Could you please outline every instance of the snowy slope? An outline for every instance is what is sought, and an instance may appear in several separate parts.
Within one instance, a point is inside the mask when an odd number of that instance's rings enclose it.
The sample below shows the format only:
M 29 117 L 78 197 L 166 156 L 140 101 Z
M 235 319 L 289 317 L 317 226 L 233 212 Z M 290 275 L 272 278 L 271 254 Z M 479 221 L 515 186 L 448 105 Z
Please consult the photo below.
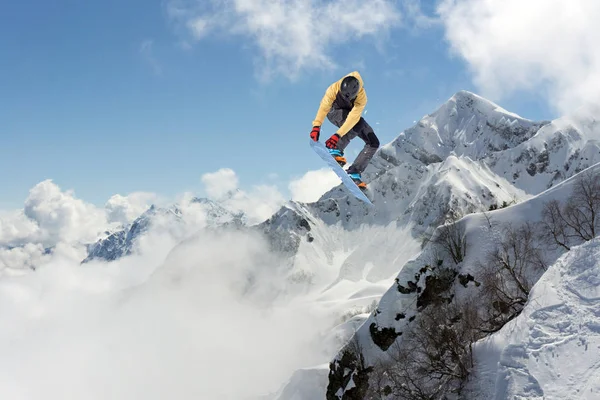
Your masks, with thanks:
M 432 272 L 423 272 L 422 268 L 428 265 L 435 265 L 436 260 L 443 259 L 443 265 L 449 265 L 448 256 L 441 257 L 434 244 L 429 244 L 418 256 L 404 265 L 397 276 L 396 281 L 381 299 L 375 312 L 370 315 L 356 333 L 356 338 L 361 344 L 367 364 L 372 365 L 379 360 L 386 359 L 388 350 L 393 342 L 402 347 L 404 333 L 421 317 L 419 306 L 421 295 L 426 292 L 428 277 Z M 486 253 L 494 248 L 500 239 L 501 230 L 497 228 L 511 224 L 516 226 L 526 222 L 534 223 L 540 220 L 543 204 L 553 199 L 564 200 L 571 194 L 576 178 L 572 178 L 530 199 L 516 205 L 489 213 L 487 217 L 483 213 L 468 215 L 458 223 L 464 226 L 468 248 L 465 259 L 456 268 L 457 275 L 450 283 L 456 300 L 478 293 L 478 288 L 472 284 L 460 285 L 458 277 L 472 275 L 475 281 L 482 280 L 479 261 L 483 261 Z M 496 359 L 503 357 L 515 383 L 508 386 L 507 392 L 522 383 L 524 391 L 531 389 L 531 379 L 521 380 L 522 374 L 519 365 L 524 361 L 519 359 L 523 352 L 516 351 L 512 354 L 510 347 L 506 356 L 496 356 Z M 491 364 L 496 361 L 483 361 L 482 370 L 472 385 L 474 392 L 481 393 L 482 382 L 488 381 L 489 390 L 481 395 L 481 399 L 491 398 L 491 391 L 501 390 L 497 387 L 506 383 L 506 378 L 498 376 L 496 384 L 489 385 Z M 353 368 L 343 363 L 343 353 L 339 353 L 331 366 L 331 371 L 346 370 L 345 376 L 354 375 Z M 338 393 L 339 399 L 356 384 L 351 383 L 341 388 L 337 382 L 329 381 L 328 392 Z M 561 254 L 559 250 L 552 251 L 548 250 L 544 252 L 546 263 L 552 264 Z M 556 286 L 557 282 L 552 281 L 552 275 L 548 275 L 545 280 L 541 280 L 538 286 L 543 285 Z M 485 345 L 481 346 L 484 360 L 491 358 L 491 350 Z M 507 327 L 506 330 L 519 339 L 524 331 Z M 529 304 L 530 309 L 537 309 L 538 297 L 533 294 Z M 544 335 L 543 329 L 534 331 L 530 334 L 537 339 Z M 591 277 L 589 283 L 600 283 L 594 279 L 594 272 L 589 272 Z M 600 174 L 600 164 L 589 170 Z M 531 279 L 534 283 L 541 276 L 532 273 Z M 507 341 L 500 338 L 497 343 L 503 343 Z M 565 282 L 564 273 L 562 277 L 561 285 Z M 511 398 L 499 395 L 498 399 Z M 413 284 L 416 290 L 409 291 Z M 550 373 L 552 369 L 547 367 L 546 372 Z M 592 363 L 599 363 L 596 358 Z M 387 341 L 384 347 L 381 343 Z M 511 361 L 510 356 L 516 357 Z M 496 351 L 501 352 L 503 347 Z
M 530 301 L 520 316 L 490 338 L 479 343 L 475 346 L 476 364 L 473 381 L 469 388 L 471 399 L 511 399 L 515 398 L 540 399 L 599 399 L 600 393 L 600 240 L 596 239 L 573 249 L 558 260 L 538 282 L 532 291 Z
M 585 115 L 559 118 L 543 127 L 529 140 L 515 147 L 491 155 L 485 160 L 496 173 L 511 182 L 516 186 L 531 193 L 538 193 L 567 178 L 595 164 L 600 162 L 600 121 L 595 118 Z

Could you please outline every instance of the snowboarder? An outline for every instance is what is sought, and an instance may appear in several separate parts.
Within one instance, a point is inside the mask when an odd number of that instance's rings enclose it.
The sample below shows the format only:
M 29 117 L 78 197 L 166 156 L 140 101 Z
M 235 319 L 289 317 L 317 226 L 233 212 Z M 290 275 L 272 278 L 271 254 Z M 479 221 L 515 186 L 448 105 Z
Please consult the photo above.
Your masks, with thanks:
M 331 123 L 339 128 L 325 143 L 330 153 L 342 167 L 347 163 L 343 152 L 353 138 L 358 136 L 365 142 L 365 146 L 357 157 L 352 165 L 348 168 L 347 172 L 360 189 L 366 189 L 366 183 L 362 181 L 361 175 L 374 155 L 380 144 L 378 139 L 370 125 L 361 116 L 367 102 L 367 97 L 362 78 L 358 71 L 354 71 L 329 86 L 322 100 L 314 121 L 310 137 L 315 141 L 319 140 L 321 126 L 326 115 Z

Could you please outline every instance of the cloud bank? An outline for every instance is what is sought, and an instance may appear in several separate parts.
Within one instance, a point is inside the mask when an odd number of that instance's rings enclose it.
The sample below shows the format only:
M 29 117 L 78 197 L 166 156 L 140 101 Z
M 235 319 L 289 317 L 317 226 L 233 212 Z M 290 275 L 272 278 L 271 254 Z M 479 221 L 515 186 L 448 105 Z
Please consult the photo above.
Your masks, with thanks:
M 206 226 L 208 209 L 204 205 L 193 202 L 195 194 L 185 193 L 170 202 L 153 193 L 136 192 L 125 195 L 115 194 L 100 208 L 79 198 L 70 190 L 63 190 L 51 180 L 46 180 L 32 187 L 21 210 L 0 212 L 0 271 L 6 268 L 15 269 L 34 269 L 49 261 L 49 252 L 58 252 L 82 261 L 86 256 L 86 245 L 95 242 L 107 232 L 129 224 L 145 212 L 153 204 L 168 209 L 176 204 L 182 215 L 185 224 L 174 224 L 172 214 L 156 215 L 153 219 L 153 231 L 144 248 L 149 252 L 157 242 L 166 241 L 174 246 L 178 240 Z M 209 198 L 213 199 L 230 211 L 244 214 L 248 224 L 260 223 L 272 216 L 290 197 L 273 184 L 267 185 L 254 185 L 243 191 L 239 186 L 239 179 L 235 171 L 225 168 L 203 175 L 200 179 Z M 309 171 L 304 176 L 289 183 L 288 188 L 292 200 L 304 202 L 315 201 L 328 190 L 339 183 L 339 179 L 330 171 L 324 169 L 319 171 Z M 159 257 L 163 253 L 154 253 Z
M 308 310 L 302 303 L 283 302 L 272 296 L 282 284 L 278 272 L 286 269 L 268 252 L 268 246 L 258 237 L 238 233 L 218 234 L 199 234 L 175 247 L 163 263 L 147 253 L 107 264 L 95 261 L 83 267 L 69 257 L 55 255 L 36 271 L 17 276 L 4 276 L 0 281 L 0 322 L 4 328 L 0 333 L 0 373 L 3 383 L 0 387 L 0 397 L 18 400 L 35 398 L 54 399 L 76 398 L 95 399 L 163 399 L 167 398 L 254 399 L 279 389 L 295 369 L 322 360 L 323 345 L 317 343 L 318 332 L 328 326 L 327 317 Z M 154 246 L 170 246 L 164 242 L 156 242 Z

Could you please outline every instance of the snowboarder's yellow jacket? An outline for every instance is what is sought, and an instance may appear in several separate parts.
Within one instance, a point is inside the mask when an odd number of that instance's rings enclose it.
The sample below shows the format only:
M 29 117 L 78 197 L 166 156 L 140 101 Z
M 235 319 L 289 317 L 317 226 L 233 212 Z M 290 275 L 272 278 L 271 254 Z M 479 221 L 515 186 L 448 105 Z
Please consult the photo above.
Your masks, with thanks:
M 337 132 L 340 136 L 344 136 L 360 119 L 367 102 L 367 96 L 364 87 L 363 81 L 358 71 L 353 71 L 328 87 L 324 96 L 321 101 L 320 106 L 314 121 L 313 122 L 313 126 L 321 126 L 327 114 L 331 109 L 340 91 L 341 83 L 346 76 L 355 76 L 359 81 L 360 85 L 360 89 L 355 100 L 352 108 L 344 122 Z

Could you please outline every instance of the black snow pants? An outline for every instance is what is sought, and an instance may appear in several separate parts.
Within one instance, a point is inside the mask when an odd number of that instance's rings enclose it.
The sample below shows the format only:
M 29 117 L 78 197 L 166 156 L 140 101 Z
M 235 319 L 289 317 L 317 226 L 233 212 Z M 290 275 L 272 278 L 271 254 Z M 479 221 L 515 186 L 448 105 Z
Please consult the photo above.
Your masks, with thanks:
M 343 151 L 347 147 L 351 140 L 358 136 L 365 142 L 365 146 L 352 164 L 348 169 L 348 173 L 361 173 L 365 170 L 380 144 L 378 139 L 370 125 L 361 117 L 352 129 L 339 139 L 338 144 L 338 148 Z M 341 127 L 349 114 L 349 110 L 336 108 L 334 106 L 327 115 L 328 120 L 337 127 Z

